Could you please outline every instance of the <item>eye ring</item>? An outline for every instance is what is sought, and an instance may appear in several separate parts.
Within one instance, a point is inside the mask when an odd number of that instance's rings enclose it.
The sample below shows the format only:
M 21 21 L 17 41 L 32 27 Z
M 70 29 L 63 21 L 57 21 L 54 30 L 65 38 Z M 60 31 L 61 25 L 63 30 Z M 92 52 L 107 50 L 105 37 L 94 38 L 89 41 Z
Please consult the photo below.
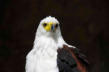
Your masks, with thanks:
M 55 27 L 56 29 L 58 26 L 58 24 L 56 24 Z
M 48 25 L 45 23 L 43 23 L 43 26 L 46 27 Z

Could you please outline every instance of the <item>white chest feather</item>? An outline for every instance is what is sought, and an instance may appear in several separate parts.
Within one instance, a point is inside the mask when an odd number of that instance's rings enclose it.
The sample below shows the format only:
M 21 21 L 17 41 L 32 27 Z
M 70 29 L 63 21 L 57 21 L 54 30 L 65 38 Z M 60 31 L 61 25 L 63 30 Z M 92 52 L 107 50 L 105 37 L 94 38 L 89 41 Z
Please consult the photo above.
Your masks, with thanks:
M 40 50 L 37 52 L 37 55 L 38 55 L 38 59 L 37 59 L 37 72 L 59 72 L 57 71 L 57 45 L 56 45 L 56 42 L 51 39 L 48 40 L 47 39 L 44 40 L 44 39 L 42 41 L 44 42 L 41 42 L 42 45 L 40 46 Z M 43 46 L 41 47 L 41 46 Z M 42 49 L 41 49 L 42 48 Z
M 41 38 L 40 41 L 38 41 L 37 45 L 34 46 L 33 50 L 31 50 L 31 51 L 27 56 L 27 61 L 26 64 L 27 62 L 26 67 L 27 71 L 25 72 L 59 72 L 57 66 L 57 50 L 58 46 L 54 40 L 49 38 L 50 39 L 45 38 Z M 30 69 L 27 69 L 28 68 Z

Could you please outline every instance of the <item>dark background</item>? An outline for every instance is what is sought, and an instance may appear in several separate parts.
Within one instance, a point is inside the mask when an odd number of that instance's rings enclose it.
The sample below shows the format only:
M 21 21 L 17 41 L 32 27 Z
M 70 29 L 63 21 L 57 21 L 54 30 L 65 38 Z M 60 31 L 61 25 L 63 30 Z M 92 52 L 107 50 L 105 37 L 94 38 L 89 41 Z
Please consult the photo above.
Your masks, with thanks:
M 109 25 L 108 19 L 109 17 L 108 5 L 108 1 L 106 0 L 0 0 L 0 72 L 24 72 L 25 68 L 25 59 L 26 55 L 32 48 L 36 30 L 39 23 L 41 19 L 49 15 L 55 16 L 59 21 L 60 21 L 61 25 L 62 34 L 65 40 L 66 41 L 70 44 L 74 45 L 83 51 L 86 56 L 87 56 L 90 63 L 91 68 L 91 72 L 109 72 L 109 32 L 108 34 L 109 28 L 108 29 Z

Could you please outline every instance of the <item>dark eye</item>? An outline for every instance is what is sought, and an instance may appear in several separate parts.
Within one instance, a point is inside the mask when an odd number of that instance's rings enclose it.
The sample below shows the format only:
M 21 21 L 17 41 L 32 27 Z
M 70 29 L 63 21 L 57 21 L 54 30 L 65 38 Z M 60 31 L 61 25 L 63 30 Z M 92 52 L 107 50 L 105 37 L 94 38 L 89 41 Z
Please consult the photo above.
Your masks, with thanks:
M 56 24 L 55 27 L 56 29 L 58 26 L 58 24 Z
M 44 23 L 43 26 L 46 27 L 47 25 L 48 24 Z

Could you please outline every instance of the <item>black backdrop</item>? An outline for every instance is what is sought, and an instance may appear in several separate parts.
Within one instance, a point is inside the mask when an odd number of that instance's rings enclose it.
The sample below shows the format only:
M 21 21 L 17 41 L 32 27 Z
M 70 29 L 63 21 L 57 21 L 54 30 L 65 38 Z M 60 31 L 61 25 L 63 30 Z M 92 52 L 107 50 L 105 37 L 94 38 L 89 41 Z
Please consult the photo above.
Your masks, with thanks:
M 67 43 L 74 45 L 83 51 L 87 56 L 92 68 L 91 72 L 109 72 L 108 66 L 109 62 L 109 45 L 108 22 L 108 2 L 105 0 L 0 0 L 0 72 L 24 72 L 25 68 L 25 59 L 26 55 L 32 48 L 36 30 L 39 22 L 40 22 L 41 19 L 49 15 L 55 16 L 59 21 L 60 21 L 61 25 L 62 34 L 64 38 Z

